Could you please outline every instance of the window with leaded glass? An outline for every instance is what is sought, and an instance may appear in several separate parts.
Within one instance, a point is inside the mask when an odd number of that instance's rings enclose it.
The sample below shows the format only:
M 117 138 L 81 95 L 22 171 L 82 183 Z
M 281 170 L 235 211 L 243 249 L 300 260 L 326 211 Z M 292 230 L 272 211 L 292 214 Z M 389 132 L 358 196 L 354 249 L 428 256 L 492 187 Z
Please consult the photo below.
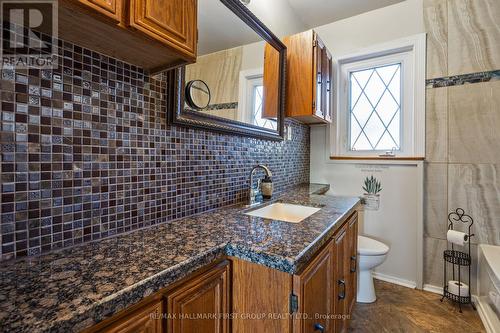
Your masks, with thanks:
M 381 150 L 388 151 L 398 151 L 401 146 L 400 134 L 401 126 L 401 63 L 396 63 L 349 72 L 349 149 L 353 151 Z
M 252 99 L 253 103 L 251 116 L 251 120 L 252 124 L 262 127 L 270 129 L 276 130 L 277 125 L 275 120 L 268 119 L 262 118 L 263 98 L 263 85 L 253 85 Z
M 426 38 L 425 34 L 419 34 L 366 48 L 360 52 L 336 58 L 336 78 L 339 89 L 335 90 L 336 108 L 330 134 L 331 158 L 342 157 L 371 158 L 386 157 L 417 157 L 422 158 L 425 154 L 425 48 Z

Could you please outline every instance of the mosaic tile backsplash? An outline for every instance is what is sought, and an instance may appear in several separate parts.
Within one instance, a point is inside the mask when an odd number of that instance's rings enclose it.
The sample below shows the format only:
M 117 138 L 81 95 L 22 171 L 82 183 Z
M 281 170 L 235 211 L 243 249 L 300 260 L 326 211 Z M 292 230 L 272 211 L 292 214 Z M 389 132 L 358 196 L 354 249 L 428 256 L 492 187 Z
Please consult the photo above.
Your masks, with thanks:
M 291 141 L 275 142 L 221 134 L 166 125 L 166 81 L 162 75 L 151 76 L 139 68 L 66 42 L 59 42 L 59 68 L 52 70 L 24 70 L 3 68 L 1 72 L 1 117 L 0 150 L 1 154 L 0 251 L 1 260 L 41 253 L 99 239 L 243 201 L 246 197 L 249 170 L 257 163 L 264 163 L 271 168 L 276 189 L 281 190 L 293 185 L 309 181 L 309 130 L 307 126 L 288 120 L 293 132 Z

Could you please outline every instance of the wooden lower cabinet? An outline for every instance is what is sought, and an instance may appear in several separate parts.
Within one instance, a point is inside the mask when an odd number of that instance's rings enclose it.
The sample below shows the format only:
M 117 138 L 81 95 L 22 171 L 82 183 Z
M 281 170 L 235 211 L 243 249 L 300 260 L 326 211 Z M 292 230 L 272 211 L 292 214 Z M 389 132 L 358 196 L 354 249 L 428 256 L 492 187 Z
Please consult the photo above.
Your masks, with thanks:
M 349 267 L 348 287 L 347 291 L 348 307 L 348 315 L 351 316 L 352 314 L 353 308 L 356 302 L 357 290 L 357 270 L 358 268 L 357 263 L 358 261 L 357 250 L 358 222 L 357 213 L 351 217 L 348 222 L 347 235 L 348 242 L 349 246 L 348 247 L 349 251 L 347 257 L 348 257 Z
M 335 325 L 335 332 L 340 333 L 346 331 L 346 321 L 344 318 L 348 311 L 347 302 L 348 304 L 347 296 L 348 282 L 347 278 L 348 276 L 346 260 L 346 254 L 348 251 L 347 229 L 345 224 L 337 234 L 334 239 L 335 282 L 334 303 Z
M 333 322 L 330 318 L 333 309 L 334 277 L 333 243 L 331 241 L 311 262 L 300 275 L 294 275 L 294 296 L 297 297 L 299 317 L 294 320 L 294 333 L 333 332 Z
M 91 329 L 91 332 L 102 333 L 160 333 L 164 332 L 164 327 L 162 318 L 163 308 L 163 303 L 161 300 L 157 300 L 142 306 L 135 310 L 129 311 L 125 310 L 125 313 L 121 315 L 119 319 L 114 320 L 107 325 L 101 325 L 96 326 L 96 329 Z
M 164 289 L 141 302 L 84 332 L 143 333 L 244 333 L 248 332 L 271 333 L 342 333 L 347 331 L 350 316 L 356 299 L 357 233 L 357 214 L 355 211 L 298 274 L 293 275 L 258 264 L 235 258 L 225 258 Z
M 292 332 L 292 320 L 290 314 L 290 304 L 292 289 L 293 275 L 271 268 L 258 264 L 235 258 L 231 258 L 232 264 L 232 311 L 235 315 L 231 322 L 232 332 L 237 333 L 252 333 L 259 332 L 281 333 Z
M 228 295 L 229 265 L 227 261 L 222 263 L 203 274 L 183 284 L 171 292 L 167 294 L 167 307 L 166 311 L 168 315 L 167 324 L 167 332 L 172 333 L 225 333 L 229 332 L 229 321 L 225 314 L 229 313 L 229 293 Z
M 230 303 L 231 292 L 230 288 L 231 264 L 230 260 L 223 260 L 199 271 L 168 288 L 150 296 L 141 302 L 94 326 L 84 331 L 86 333 L 198 333 L 230 333 L 230 323 L 227 315 L 230 311 Z
M 355 211 L 339 229 L 333 237 L 311 261 L 300 274 L 293 277 L 293 295 L 297 300 L 298 305 L 296 310 L 299 316 L 294 318 L 293 333 L 308 333 L 319 332 L 342 333 L 347 331 L 350 316 L 355 303 L 357 278 L 356 274 L 357 230 L 357 214 Z

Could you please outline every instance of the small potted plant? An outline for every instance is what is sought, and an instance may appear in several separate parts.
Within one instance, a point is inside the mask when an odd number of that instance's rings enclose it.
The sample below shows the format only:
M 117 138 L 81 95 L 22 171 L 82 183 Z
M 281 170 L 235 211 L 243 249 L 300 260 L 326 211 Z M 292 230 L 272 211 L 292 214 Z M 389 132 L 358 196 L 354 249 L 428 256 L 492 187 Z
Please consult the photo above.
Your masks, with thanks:
M 380 205 L 380 197 L 379 193 L 380 193 L 382 189 L 381 184 L 372 174 L 371 177 L 366 177 L 364 181 L 363 189 L 365 192 L 363 196 L 363 202 L 365 206 L 365 209 L 370 210 L 378 210 Z

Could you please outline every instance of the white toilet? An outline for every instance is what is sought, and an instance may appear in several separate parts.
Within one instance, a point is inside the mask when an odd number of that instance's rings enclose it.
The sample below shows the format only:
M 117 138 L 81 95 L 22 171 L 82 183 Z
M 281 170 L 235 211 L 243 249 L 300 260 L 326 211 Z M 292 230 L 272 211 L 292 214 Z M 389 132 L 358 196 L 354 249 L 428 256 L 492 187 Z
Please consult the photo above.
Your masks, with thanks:
M 357 302 L 364 303 L 373 303 L 376 299 L 375 292 L 371 270 L 383 263 L 387 256 L 389 249 L 387 245 L 374 239 L 363 236 L 358 236 L 358 255 L 359 259 L 358 266 L 359 266 L 358 277 Z

